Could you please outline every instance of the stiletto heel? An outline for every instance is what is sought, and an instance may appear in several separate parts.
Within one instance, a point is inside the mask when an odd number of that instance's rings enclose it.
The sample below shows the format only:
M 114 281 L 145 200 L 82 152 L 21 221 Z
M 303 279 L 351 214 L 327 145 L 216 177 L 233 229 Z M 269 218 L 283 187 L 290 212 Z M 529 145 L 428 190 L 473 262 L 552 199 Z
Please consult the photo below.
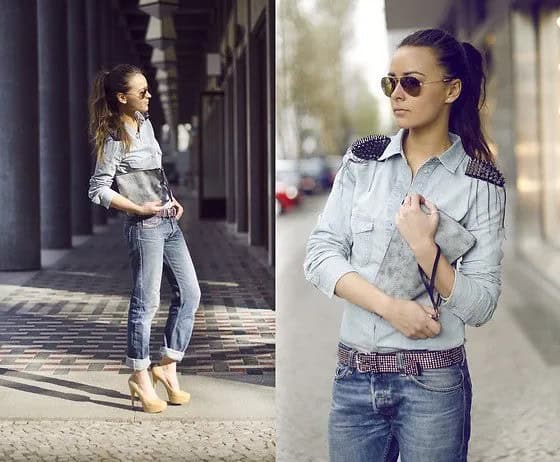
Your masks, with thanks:
M 177 405 L 189 403 L 191 397 L 189 393 L 185 391 L 181 390 L 173 390 L 169 384 L 166 381 L 162 371 L 162 366 L 152 366 L 152 369 L 151 369 L 154 387 L 159 380 L 163 384 L 166 389 L 168 395 L 168 399 L 169 403 Z
M 131 396 L 131 406 L 133 410 L 135 407 L 135 397 L 136 393 L 129 380 L 129 388 Z
M 138 396 L 142 404 L 143 411 L 147 413 L 157 413 L 163 411 L 167 407 L 167 403 L 165 401 L 158 398 L 151 400 L 146 399 L 141 389 L 136 382 L 134 382 L 132 378 L 129 378 L 128 384 L 131 395 L 132 406 L 133 410 L 135 408 L 134 401 L 135 396 Z

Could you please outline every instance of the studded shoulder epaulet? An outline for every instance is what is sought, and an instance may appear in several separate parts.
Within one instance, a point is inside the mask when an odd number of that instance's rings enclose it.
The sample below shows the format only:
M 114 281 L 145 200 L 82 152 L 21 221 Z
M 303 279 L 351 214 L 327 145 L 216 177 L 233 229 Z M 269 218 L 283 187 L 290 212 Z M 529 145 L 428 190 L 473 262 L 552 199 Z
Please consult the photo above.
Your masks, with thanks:
M 493 163 L 489 161 L 471 158 L 468 163 L 465 173 L 466 175 L 474 178 L 483 180 L 501 187 L 505 186 L 505 180 L 502 174 Z
M 383 153 L 390 142 L 390 138 L 384 135 L 371 135 L 361 138 L 353 142 L 351 146 L 351 151 L 353 155 L 359 159 L 366 161 L 371 160 L 378 160 Z

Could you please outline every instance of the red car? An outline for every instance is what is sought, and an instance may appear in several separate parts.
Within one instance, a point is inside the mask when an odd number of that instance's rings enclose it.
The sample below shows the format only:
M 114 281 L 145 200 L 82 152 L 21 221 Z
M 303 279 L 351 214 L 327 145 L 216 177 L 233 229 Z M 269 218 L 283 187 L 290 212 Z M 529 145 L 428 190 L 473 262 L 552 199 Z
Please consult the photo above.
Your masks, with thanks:
M 276 214 L 278 215 L 285 212 L 298 205 L 301 200 L 301 196 L 299 192 L 297 187 L 293 185 L 288 185 L 280 181 L 276 181 L 276 191 L 275 195 L 276 199 Z

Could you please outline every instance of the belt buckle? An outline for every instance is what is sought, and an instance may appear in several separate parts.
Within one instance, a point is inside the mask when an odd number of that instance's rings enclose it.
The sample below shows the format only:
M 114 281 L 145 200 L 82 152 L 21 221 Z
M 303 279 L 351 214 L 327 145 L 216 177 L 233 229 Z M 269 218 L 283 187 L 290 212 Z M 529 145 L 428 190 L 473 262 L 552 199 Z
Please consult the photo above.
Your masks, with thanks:
M 360 352 L 359 352 L 354 355 L 357 370 L 361 373 L 367 372 L 367 371 L 361 368 L 362 363 L 361 358 L 363 358 L 364 354 Z
M 364 366 L 362 359 L 367 355 L 364 353 L 358 353 L 355 355 L 356 361 L 356 367 L 358 371 L 362 373 L 371 372 L 378 372 L 377 361 L 377 356 L 375 355 L 372 356 L 373 362 L 373 364 L 368 364 L 370 365 Z

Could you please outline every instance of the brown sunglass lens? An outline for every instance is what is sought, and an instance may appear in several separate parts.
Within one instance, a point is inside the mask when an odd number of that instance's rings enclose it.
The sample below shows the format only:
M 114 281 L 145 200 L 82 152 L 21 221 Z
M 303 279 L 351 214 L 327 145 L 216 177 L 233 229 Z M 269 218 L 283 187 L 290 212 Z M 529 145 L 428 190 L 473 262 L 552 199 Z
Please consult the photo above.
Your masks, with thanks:
M 416 78 L 411 76 L 406 76 L 401 78 L 400 79 L 400 83 L 404 91 L 411 96 L 415 97 L 419 95 L 421 87 L 420 81 Z M 381 81 L 382 90 L 386 96 L 390 97 L 394 91 L 396 87 L 399 80 L 395 77 L 383 77 Z
M 405 92 L 414 97 L 418 96 L 420 92 L 421 87 L 420 82 L 417 78 L 409 76 L 405 76 L 400 79 L 401 86 Z
M 383 77 L 381 80 L 381 86 L 384 93 L 387 97 L 390 97 L 394 90 L 396 86 L 396 80 L 395 78 L 387 77 Z

